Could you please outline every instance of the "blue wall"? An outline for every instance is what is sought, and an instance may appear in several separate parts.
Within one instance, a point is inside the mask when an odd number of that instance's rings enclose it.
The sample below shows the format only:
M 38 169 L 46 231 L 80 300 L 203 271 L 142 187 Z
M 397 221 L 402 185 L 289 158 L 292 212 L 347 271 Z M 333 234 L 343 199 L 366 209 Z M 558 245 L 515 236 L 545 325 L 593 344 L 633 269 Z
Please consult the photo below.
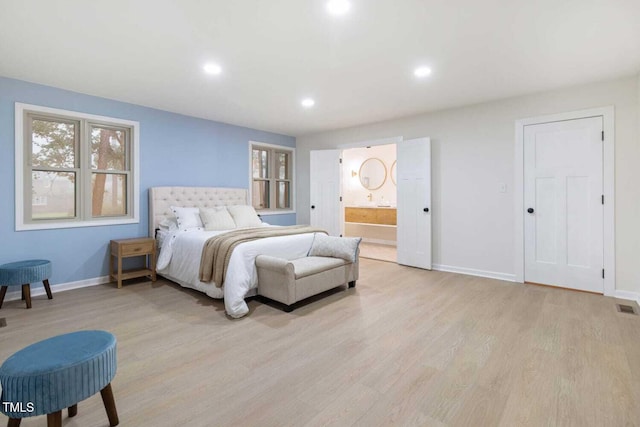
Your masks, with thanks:
M 0 263 L 32 258 L 43 258 L 53 261 L 52 285 L 108 275 L 108 243 L 112 239 L 146 236 L 148 232 L 148 187 L 171 185 L 248 188 L 249 179 L 248 140 L 258 141 L 295 147 L 295 138 L 191 117 L 7 78 L 0 77 L 0 201 Z M 15 232 L 15 207 L 14 130 L 15 102 L 19 102 L 136 121 L 140 122 L 140 224 Z M 296 224 L 295 214 L 264 216 L 264 221 L 279 225 Z

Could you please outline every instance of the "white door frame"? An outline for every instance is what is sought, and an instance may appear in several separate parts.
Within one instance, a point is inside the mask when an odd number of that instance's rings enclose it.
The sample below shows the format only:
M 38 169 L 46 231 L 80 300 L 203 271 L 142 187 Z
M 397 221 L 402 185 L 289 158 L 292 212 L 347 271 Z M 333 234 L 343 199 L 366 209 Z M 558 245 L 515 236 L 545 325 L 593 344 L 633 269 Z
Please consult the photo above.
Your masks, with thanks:
M 370 146 L 397 144 L 403 141 L 403 136 L 397 136 L 393 137 L 389 137 L 380 139 L 372 140 L 367 140 L 349 143 L 341 144 L 336 147 L 342 150 L 353 148 L 358 148 Z
M 604 139 L 603 146 L 603 191 L 605 199 L 603 218 L 604 267 L 605 271 L 604 286 L 604 295 L 611 296 L 615 293 L 615 174 L 614 166 L 615 126 L 614 106 L 604 107 L 556 114 L 517 120 L 515 124 L 516 137 L 515 141 L 514 184 L 514 211 L 515 215 L 514 262 L 515 282 L 524 283 L 524 146 L 524 127 L 530 125 L 602 116 L 603 120 Z

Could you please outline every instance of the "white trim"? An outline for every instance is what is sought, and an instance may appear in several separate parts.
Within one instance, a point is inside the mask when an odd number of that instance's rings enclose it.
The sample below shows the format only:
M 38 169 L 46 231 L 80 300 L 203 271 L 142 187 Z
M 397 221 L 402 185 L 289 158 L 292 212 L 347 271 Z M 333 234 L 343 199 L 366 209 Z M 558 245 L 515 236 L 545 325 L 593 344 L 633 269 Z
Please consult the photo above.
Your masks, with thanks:
M 252 206 L 252 184 L 253 178 L 252 174 L 253 170 L 252 157 L 252 148 L 254 145 L 273 149 L 279 149 L 292 152 L 293 157 L 292 162 L 291 193 L 291 205 L 294 209 L 284 210 L 269 209 L 265 210 L 256 210 L 259 215 L 295 214 L 296 212 L 295 208 L 296 204 L 296 162 L 297 160 L 295 147 L 291 147 L 289 146 L 249 140 L 248 145 L 249 177 L 248 190 L 248 204 Z
M 64 115 L 73 114 L 73 118 L 78 118 L 82 119 L 116 123 L 132 127 L 139 126 L 139 122 L 123 119 L 91 114 L 70 110 L 46 107 L 41 106 L 16 102 L 15 105 L 16 109 L 20 108 L 21 111 L 25 110 L 57 115 Z
M 40 106 L 16 102 L 15 107 L 15 203 L 15 231 L 101 226 L 140 223 L 140 173 L 139 122 L 135 121 L 90 114 L 74 111 Z M 24 223 L 24 115 L 25 110 L 42 113 L 73 117 L 73 118 L 104 122 L 132 127 L 131 144 L 132 166 L 132 196 L 131 217 L 119 219 L 81 220 L 38 223 Z
M 49 222 L 41 224 L 21 224 L 19 227 L 16 223 L 16 231 L 38 230 L 55 229 L 75 228 L 100 226 L 121 225 L 128 224 L 139 223 L 139 218 L 127 218 L 125 219 L 104 220 L 90 221 L 79 221 L 57 222 Z
M 133 188 L 133 218 L 132 216 L 133 223 L 140 223 L 140 144 L 140 127 L 139 122 L 130 122 L 133 129 L 133 141 L 131 141 L 132 146 L 133 176 L 134 181 L 132 186 Z M 127 222 L 120 221 L 119 224 L 124 224 Z
M 338 149 L 343 149 L 358 148 L 370 146 L 386 145 L 393 144 L 397 144 L 403 141 L 403 136 L 394 136 L 396 137 L 391 137 L 374 140 L 366 141 L 362 141 L 343 144 L 337 146 Z
M 601 116 L 603 120 L 604 139 L 603 146 L 603 190 L 605 199 L 603 220 L 604 224 L 603 235 L 604 257 L 603 262 L 605 271 L 604 288 L 604 295 L 612 296 L 615 292 L 615 197 L 615 113 L 613 106 L 597 108 L 549 115 L 517 120 L 515 124 L 514 198 L 514 262 L 515 282 L 524 283 L 524 149 L 524 126 L 545 123 Z
M 71 282 L 59 284 L 52 284 L 50 285 L 52 293 L 56 293 L 70 290 L 77 289 L 110 283 L 110 279 L 108 275 L 99 277 L 87 279 Z M 21 287 L 17 286 L 19 290 L 6 293 L 5 301 L 21 300 Z M 31 295 L 32 297 L 46 294 L 44 287 L 39 287 L 31 290 Z
M 515 274 L 481 270 L 469 268 L 437 264 L 432 264 L 432 270 L 455 273 L 500 280 L 512 282 L 517 282 Z
M 612 296 L 619 299 L 629 300 L 634 301 L 640 306 L 640 293 L 631 291 L 619 290 L 615 290 L 615 291 Z

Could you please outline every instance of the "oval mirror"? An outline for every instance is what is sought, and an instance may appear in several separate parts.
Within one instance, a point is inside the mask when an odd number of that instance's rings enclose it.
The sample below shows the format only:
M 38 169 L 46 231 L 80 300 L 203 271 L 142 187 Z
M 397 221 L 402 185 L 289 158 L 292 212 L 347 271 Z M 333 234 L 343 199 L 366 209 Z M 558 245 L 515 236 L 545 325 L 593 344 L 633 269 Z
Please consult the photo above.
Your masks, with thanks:
M 359 172 L 359 178 L 362 186 L 369 190 L 375 190 L 381 188 L 385 181 L 387 174 L 387 170 L 382 160 L 375 158 L 369 158 L 362 163 Z
M 392 181 L 394 185 L 397 185 L 396 180 L 396 173 L 397 161 L 394 161 L 391 167 L 390 172 L 390 176 Z

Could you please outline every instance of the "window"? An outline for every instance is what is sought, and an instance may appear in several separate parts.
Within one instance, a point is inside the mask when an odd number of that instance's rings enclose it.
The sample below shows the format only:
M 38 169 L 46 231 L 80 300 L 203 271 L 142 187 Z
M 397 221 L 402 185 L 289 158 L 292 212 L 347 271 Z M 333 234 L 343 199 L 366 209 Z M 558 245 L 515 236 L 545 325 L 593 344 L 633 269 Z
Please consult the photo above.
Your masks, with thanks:
M 261 143 L 251 142 L 250 146 L 251 156 L 251 197 L 253 207 L 259 211 L 267 211 L 275 213 L 282 212 L 292 212 L 294 204 L 293 195 L 293 163 L 294 149 L 288 147 Z
M 135 122 L 16 103 L 16 230 L 72 227 L 139 222 L 138 203 L 137 153 L 139 124 Z

